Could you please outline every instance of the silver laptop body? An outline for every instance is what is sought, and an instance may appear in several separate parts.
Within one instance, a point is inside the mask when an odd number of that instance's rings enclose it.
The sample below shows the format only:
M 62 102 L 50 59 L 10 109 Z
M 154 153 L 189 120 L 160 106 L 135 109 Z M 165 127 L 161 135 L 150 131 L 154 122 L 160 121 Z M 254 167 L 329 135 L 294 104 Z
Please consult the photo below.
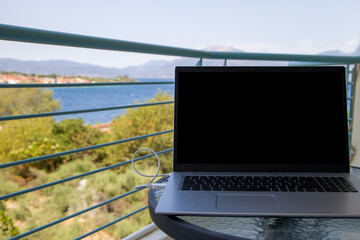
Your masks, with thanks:
M 252 216 L 360 217 L 360 180 L 349 172 L 349 151 L 345 71 L 343 67 L 177 67 L 175 77 L 174 163 L 174 170 L 155 210 L 156 214 L 179 215 Z

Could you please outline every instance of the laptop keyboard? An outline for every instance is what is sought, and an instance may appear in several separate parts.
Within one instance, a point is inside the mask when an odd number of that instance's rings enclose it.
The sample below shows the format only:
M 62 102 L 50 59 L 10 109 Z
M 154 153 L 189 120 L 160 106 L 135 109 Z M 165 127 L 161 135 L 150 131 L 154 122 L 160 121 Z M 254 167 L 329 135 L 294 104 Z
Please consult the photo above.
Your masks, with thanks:
M 244 191 L 289 192 L 358 192 L 349 182 L 342 177 L 315 177 L 293 176 L 185 176 L 181 189 L 181 190 L 194 191 Z

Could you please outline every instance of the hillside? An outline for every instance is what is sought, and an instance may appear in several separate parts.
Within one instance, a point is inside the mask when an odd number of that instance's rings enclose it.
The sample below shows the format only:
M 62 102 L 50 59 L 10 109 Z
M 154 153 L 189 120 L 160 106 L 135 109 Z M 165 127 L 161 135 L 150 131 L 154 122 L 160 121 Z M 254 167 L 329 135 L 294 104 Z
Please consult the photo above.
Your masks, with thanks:
M 141 65 L 124 67 L 125 68 L 106 67 L 85 63 L 81 63 L 65 60 L 28 61 L 24 61 L 13 59 L 5 58 L 0 60 L 0 71 L 15 72 L 19 72 L 29 74 L 40 74 L 47 75 L 54 74 L 70 76 L 83 76 L 96 77 L 113 78 L 119 75 L 127 75 L 136 78 L 174 78 L 174 66 L 193 66 L 197 64 L 198 59 L 190 58 L 178 58 L 172 61 L 160 60 L 153 60 Z M 227 63 L 228 66 L 257 66 L 280 65 L 287 65 L 287 62 L 263 61 L 241 60 L 229 60 Z M 346 54 L 338 50 L 331 50 L 319 53 L 321 55 L 343 55 L 356 56 L 360 55 L 360 46 L 352 53 Z M 204 49 L 210 51 L 222 51 L 243 52 L 240 50 L 232 47 L 224 46 L 212 46 Z M 225 62 L 222 60 L 204 60 L 202 65 L 211 66 L 222 66 Z
M 85 83 L 108 82 L 132 82 L 137 81 L 125 75 L 123 76 L 118 76 L 115 78 L 93 77 L 79 76 L 68 76 L 53 74 L 46 75 L 40 74 L 30 74 L 15 72 L 0 72 L 0 84 L 8 84 L 41 83 L 49 84 L 54 83 Z
M 76 76 L 82 76 L 103 77 L 112 78 L 122 74 L 117 68 L 112 68 L 104 67 L 96 65 L 81 63 L 65 60 L 56 60 L 34 61 L 24 61 L 13 59 L 6 58 L 4 59 L 0 59 L 0 71 L 13 72 L 19 72 L 29 74 L 40 74 L 47 75 L 55 73 L 59 75 Z

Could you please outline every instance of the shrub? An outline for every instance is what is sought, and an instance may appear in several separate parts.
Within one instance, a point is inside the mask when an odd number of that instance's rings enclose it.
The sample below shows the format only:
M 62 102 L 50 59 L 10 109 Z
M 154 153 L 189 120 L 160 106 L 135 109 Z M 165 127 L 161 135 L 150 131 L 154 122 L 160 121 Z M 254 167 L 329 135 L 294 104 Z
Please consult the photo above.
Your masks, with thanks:
M 129 109 L 123 114 L 111 122 L 111 133 L 109 137 L 111 141 L 114 141 L 157 132 L 173 129 L 173 104 L 167 104 L 165 105 L 161 105 L 148 107 L 144 107 L 136 109 Z M 160 151 L 173 147 L 173 135 L 170 133 L 160 135 L 135 141 L 133 141 L 106 148 L 107 158 L 103 160 L 102 164 L 109 165 L 124 161 L 130 160 L 135 151 L 142 147 L 150 148 L 156 151 Z M 148 101 L 150 103 L 156 102 L 171 101 L 172 99 L 171 95 L 165 92 L 158 92 L 154 98 Z M 171 155 L 161 155 L 162 169 L 164 171 L 171 171 Z M 156 161 L 144 161 L 143 164 L 148 165 L 156 165 Z M 150 154 L 150 152 L 139 152 L 138 156 Z
M 92 129 L 90 125 L 85 125 L 82 119 L 78 118 L 79 119 L 65 119 L 58 123 L 55 123 L 52 129 L 52 134 L 57 143 L 61 146 L 63 150 L 69 150 L 100 144 L 104 139 L 104 133 L 97 129 Z M 99 161 L 103 159 L 105 155 L 104 150 L 100 149 L 98 150 L 87 151 L 69 155 L 63 157 L 66 161 L 84 157 L 85 156 L 91 156 L 93 161 Z
M 6 239 L 10 237 L 13 237 L 20 234 L 18 228 L 15 227 L 12 218 L 7 215 L 3 209 L 4 207 L 0 207 L 0 236 L 1 239 Z M 0 203 L 0 206 L 3 204 L 1 203 Z

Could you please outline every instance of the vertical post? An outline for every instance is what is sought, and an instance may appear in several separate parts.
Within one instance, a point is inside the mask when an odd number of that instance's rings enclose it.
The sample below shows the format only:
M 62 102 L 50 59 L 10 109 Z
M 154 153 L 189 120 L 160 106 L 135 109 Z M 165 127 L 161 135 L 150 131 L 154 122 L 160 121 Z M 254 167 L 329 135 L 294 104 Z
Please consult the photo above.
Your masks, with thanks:
M 349 132 L 349 141 L 351 144 L 352 134 L 352 126 L 353 114 L 353 110 L 354 104 L 353 106 L 354 94 L 354 85 L 353 81 L 352 72 L 350 69 L 350 65 L 348 63 L 346 66 L 346 82 L 347 98 L 348 114 Z
M 224 59 L 224 65 L 222 66 L 227 66 L 227 59 Z
M 203 64 L 203 59 L 201 57 L 200 59 L 197 63 L 196 66 L 202 66 Z
M 352 71 L 352 107 L 351 116 L 350 113 L 348 117 L 352 119 L 351 123 L 349 127 L 351 130 L 351 150 L 350 148 L 351 153 L 351 157 L 350 162 L 351 166 L 353 166 L 360 167 L 360 106 L 360 102 L 358 99 L 360 96 L 360 64 L 355 64 L 355 65 Z

